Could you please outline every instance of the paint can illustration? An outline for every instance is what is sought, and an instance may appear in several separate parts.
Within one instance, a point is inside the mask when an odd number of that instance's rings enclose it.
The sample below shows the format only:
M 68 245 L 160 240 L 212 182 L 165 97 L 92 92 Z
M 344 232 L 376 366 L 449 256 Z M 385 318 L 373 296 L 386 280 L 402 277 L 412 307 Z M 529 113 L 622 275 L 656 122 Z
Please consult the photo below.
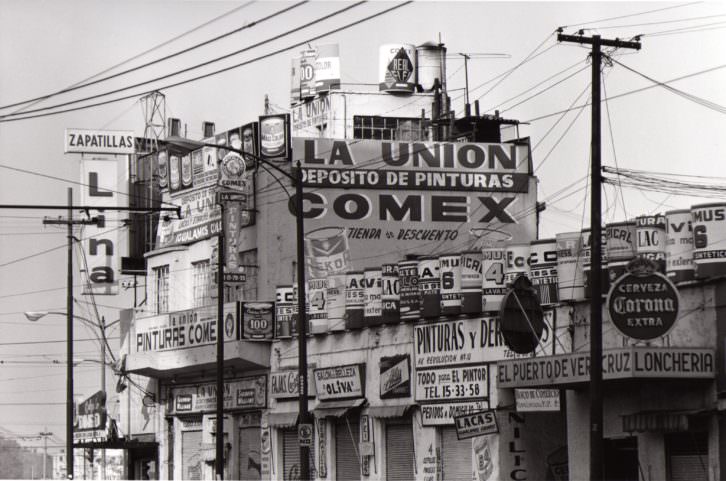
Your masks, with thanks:
M 693 255 L 696 278 L 708 278 L 726 275 L 726 204 L 722 203 L 695 205 L 691 207 L 693 235 Z
M 365 285 L 363 271 L 352 271 L 346 273 L 345 288 L 345 325 L 346 329 L 359 329 L 364 327 Z
M 328 278 L 319 278 L 317 279 L 311 279 L 307 280 L 307 289 L 306 295 L 307 299 L 306 306 L 307 316 L 310 328 L 310 334 L 324 334 L 328 332 L 327 301 Z
M 667 233 L 666 242 L 666 276 L 675 283 L 694 280 L 695 274 L 693 259 L 693 248 L 692 215 L 690 209 L 680 209 L 666 212 L 666 229 Z
M 666 273 L 666 247 L 667 243 L 666 224 L 666 220 L 665 215 L 646 215 L 636 217 L 636 256 L 654 261 L 657 266 L 658 272 L 662 273 Z
M 437 257 L 427 256 L 419 259 L 418 264 L 418 283 L 419 287 L 421 316 L 425 318 L 432 318 L 439 317 L 441 313 L 440 297 L 440 285 L 439 260 Z
M 483 281 L 482 258 L 482 251 L 469 251 L 461 253 L 461 313 L 467 315 L 476 315 L 480 313 L 484 310 L 484 303 L 482 287 Z
M 548 305 L 556 303 L 558 299 L 557 266 L 557 244 L 555 238 L 532 241 L 530 245 L 529 277 L 539 296 L 541 305 Z
M 439 256 L 439 271 L 440 283 L 441 305 L 441 315 L 450 316 L 455 316 L 461 313 L 461 254 L 453 254 L 451 255 L 443 255 Z
M 329 331 L 333 332 L 345 330 L 345 312 L 346 308 L 345 297 L 345 282 L 346 278 L 345 274 L 334 274 L 328 276 L 327 297 L 327 304 L 328 326 Z
M 382 324 L 382 270 L 379 268 L 365 268 L 364 273 L 364 326 L 368 327 L 375 326 Z
M 512 284 L 516 278 L 521 275 L 528 275 L 529 271 L 530 243 L 512 243 L 506 245 L 505 249 L 506 255 L 505 272 L 505 284 Z
M 582 266 L 583 259 L 582 256 L 582 232 L 576 232 L 556 233 L 557 251 L 558 297 L 560 301 L 575 301 L 584 299 L 584 276 Z
M 293 319 L 293 288 L 290 284 L 286 286 L 276 286 L 276 292 L 275 315 L 275 337 L 280 338 L 291 338 L 293 331 L 292 325 Z
M 399 305 L 400 319 L 403 321 L 420 319 L 420 300 L 418 274 L 418 261 L 414 260 L 406 260 L 398 263 L 399 293 Z
M 382 264 L 382 323 L 387 324 L 398 323 L 400 318 L 399 316 L 400 294 L 400 284 L 397 264 Z
M 350 267 L 350 251 L 347 237 L 343 228 L 339 227 L 323 227 L 307 233 L 304 239 L 305 259 L 307 270 L 307 275 L 311 278 L 320 278 L 332 274 L 345 272 Z

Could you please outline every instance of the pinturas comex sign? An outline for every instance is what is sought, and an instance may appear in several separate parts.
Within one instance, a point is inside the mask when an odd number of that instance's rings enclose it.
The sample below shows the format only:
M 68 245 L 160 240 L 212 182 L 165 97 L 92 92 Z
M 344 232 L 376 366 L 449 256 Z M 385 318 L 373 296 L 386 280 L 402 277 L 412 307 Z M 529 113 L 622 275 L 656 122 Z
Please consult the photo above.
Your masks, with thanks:
M 134 136 L 133 131 L 90 130 L 90 129 L 65 129 L 65 153 L 87 153 L 110 154 L 133 154 L 135 150 L 134 143 Z
M 612 285 L 607 301 L 608 310 L 612 323 L 624 336 L 640 340 L 650 340 L 666 335 L 674 325 L 678 317 L 679 309 L 679 298 L 678 291 L 670 280 L 664 275 L 655 270 L 656 266 L 653 262 L 643 259 L 636 259 L 628 265 L 628 272 L 616 280 Z

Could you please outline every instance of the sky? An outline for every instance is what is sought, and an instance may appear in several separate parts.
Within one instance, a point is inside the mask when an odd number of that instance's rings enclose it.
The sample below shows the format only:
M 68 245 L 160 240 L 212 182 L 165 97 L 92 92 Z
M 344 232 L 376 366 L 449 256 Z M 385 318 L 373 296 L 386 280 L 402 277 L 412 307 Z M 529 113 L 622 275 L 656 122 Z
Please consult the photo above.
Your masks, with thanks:
M 241 49 L 246 51 L 198 69 L 64 108 L 129 96 L 126 100 L 72 112 L 18 120 L 17 116 L 0 118 L 0 205 L 66 205 L 67 188 L 73 186 L 77 203 L 79 187 L 80 172 L 79 158 L 62 153 L 65 128 L 133 130 L 138 137 L 144 133 L 144 117 L 138 98 L 156 87 L 166 95 L 167 116 L 180 118 L 189 138 L 200 139 L 203 120 L 214 121 L 219 132 L 255 120 L 263 111 L 265 94 L 275 112 L 289 110 L 290 60 L 305 44 L 339 43 L 342 82 L 352 89 L 373 89 L 378 77 L 378 47 L 385 43 L 443 42 L 448 49 L 447 84 L 457 116 L 463 113 L 465 77 L 461 53 L 473 55 L 467 66 L 470 99 L 479 99 L 482 114 L 499 110 L 502 117 L 520 120 L 519 135 L 531 137 L 539 200 L 547 205 L 540 222 L 541 239 L 590 225 L 587 191 L 590 133 L 589 47 L 557 43 L 555 30 L 629 40 L 640 34 L 642 49 L 613 51 L 614 62 L 604 67 L 602 157 L 604 166 L 698 177 L 697 181 L 722 185 L 724 176 L 726 89 L 726 6 L 718 2 L 417 2 L 409 3 L 376 1 L 365 3 L 311 1 L 227 37 L 155 65 L 101 83 L 47 99 L 27 109 L 37 109 L 108 92 L 151 80 Z M 112 74 L 185 49 L 297 5 L 293 2 L 49 0 L 0 0 L 0 116 L 19 110 L 3 106 L 53 93 L 95 76 Z M 24 318 L 23 311 L 66 310 L 66 239 L 64 230 L 42 224 L 43 217 L 65 215 L 64 211 L 1 209 L 0 222 L 0 434 L 32 435 L 46 428 L 54 433 L 54 447 L 64 444 L 65 368 L 65 337 L 65 318 L 52 314 L 32 324 Z M 605 223 L 719 200 L 608 186 L 604 187 L 603 216 Z M 76 367 L 76 396 L 84 400 L 100 388 L 100 365 L 85 360 Z M 110 322 L 118 318 L 118 308 L 132 306 L 131 292 L 123 289 L 120 296 L 97 297 L 100 313 Z M 99 359 L 99 343 L 81 340 L 75 344 L 76 359 Z M 174 88 L 167 85 L 242 62 L 248 64 Z M 76 314 L 94 319 L 95 315 L 79 293 Z M 93 338 L 93 333 L 77 323 L 76 339 Z M 109 329 L 111 346 L 118 346 L 118 329 Z M 366 21 L 361 19 L 398 5 L 397 9 Z M 349 6 L 353 8 L 325 20 L 320 18 Z M 107 387 L 112 393 L 115 380 L 109 370 Z M 116 227 L 122 215 L 108 216 Z

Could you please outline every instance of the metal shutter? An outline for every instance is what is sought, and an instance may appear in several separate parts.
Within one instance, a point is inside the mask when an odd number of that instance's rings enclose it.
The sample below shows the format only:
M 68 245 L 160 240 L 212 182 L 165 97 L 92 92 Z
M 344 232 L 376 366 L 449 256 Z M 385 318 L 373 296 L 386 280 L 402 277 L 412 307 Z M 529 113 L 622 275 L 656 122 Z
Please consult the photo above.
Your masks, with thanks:
M 182 478 L 186 480 L 202 480 L 202 468 L 203 464 L 201 457 L 202 430 L 198 431 L 182 431 Z
M 409 422 L 404 424 L 398 423 L 394 424 L 389 422 L 386 426 L 386 466 L 387 480 L 392 481 L 409 481 L 414 479 L 414 452 L 412 424 Z
M 283 477 L 284 481 L 298 480 L 300 476 L 299 462 L 300 462 L 298 439 L 297 438 L 297 428 L 287 429 L 282 430 L 283 440 Z
M 241 428 L 239 434 L 239 480 L 261 480 L 261 465 L 260 450 L 261 444 L 259 427 L 253 427 L 249 428 Z
M 671 472 L 670 481 L 707 481 L 708 478 L 706 470 L 706 465 L 708 461 L 706 454 L 702 456 L 696 455 L 675 455 L 670 457 L 670 464 Z
M 472 450 L 471 439 L 463 440 L 458 440 L 455 427 L 451 426 L 443 426 L 441 430 L 442 464 L 442 480 L 448 481 L 471 480 L 473 475 L 472 462 Z
M 282 430 L 283 440 L 283 477 L 284 481 L 296 481 L 300 479 L 300 447 L 298 441 L 297 427 L 293 428 Z M 309 449 L 310 457 L 309 464 L 312 476 L 315 468 L 314 455 L 314 448 Z
M 336 475 L 335 479 L 338 481 L 349 481 L 353 480 L 357 481 L 361 479 L 361 473 L 358 453 L 359 435 L 359 424 L 357 419 L 352 420 L 344 416 L 337 420 L 335 428 Z

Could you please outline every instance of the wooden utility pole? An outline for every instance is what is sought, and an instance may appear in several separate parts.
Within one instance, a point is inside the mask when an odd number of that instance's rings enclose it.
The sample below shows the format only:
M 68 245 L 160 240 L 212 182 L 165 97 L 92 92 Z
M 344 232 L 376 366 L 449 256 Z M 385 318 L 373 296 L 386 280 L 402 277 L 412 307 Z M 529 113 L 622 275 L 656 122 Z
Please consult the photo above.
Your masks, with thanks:
M 592 63 L 592 100 L 591 114 L 592 123 L 591 146 L 591 269 L 590 342 L 590 385 L 589 389 L 590 405 L 590 481 L 600 481 L 604 479 L 603 448 L 603 391 L 602 368 L 602 238 L 601 199 L 601 87 L 600 76 L 602 56 L 601 47 L 629 48 L 639 50 L 641 46 L 639 42 L 603 39 L 598 34 L 591 37 L 568 35 L 560 33 L 557 41 L 592 45 L 591 59 Z

